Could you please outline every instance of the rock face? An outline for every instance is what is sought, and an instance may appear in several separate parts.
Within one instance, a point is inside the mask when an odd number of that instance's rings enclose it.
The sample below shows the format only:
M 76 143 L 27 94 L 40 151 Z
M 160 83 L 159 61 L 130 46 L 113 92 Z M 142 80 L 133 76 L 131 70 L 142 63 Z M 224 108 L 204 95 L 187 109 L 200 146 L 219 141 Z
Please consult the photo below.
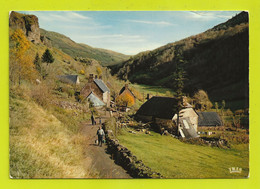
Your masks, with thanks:
M 30 41 L 37 44 L 41 42 L 40 35 L 40 30 L 38 21 L 38 17 L 37 17 L 34 15 L 28 15 L 22 14 L 12 11 L 10 15 L 9 22 L 9 27 L 10 27 L 14 29 L 21 29 Z

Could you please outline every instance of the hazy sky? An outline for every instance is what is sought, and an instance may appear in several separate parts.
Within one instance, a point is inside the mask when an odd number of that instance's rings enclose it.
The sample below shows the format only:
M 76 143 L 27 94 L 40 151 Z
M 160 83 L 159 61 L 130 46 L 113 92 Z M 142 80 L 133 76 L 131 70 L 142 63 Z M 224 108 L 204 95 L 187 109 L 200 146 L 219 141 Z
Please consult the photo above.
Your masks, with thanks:
M 80 43 L 84 43 L 93 47 L 104 48 L 130 55 L 136 54 L 142 51 L 151 50 L 171 42 L 177 41 L 186 37 L 200 33 L 218 24 L 226 21 L 240 12 L 241 11 L 168 11 L 20 11 L 23 13 L 36 15 L 39 19 L 39 23 L 40 27 L 46 30 L 53 31 L 63 34 L 69 37 L 74 41 Z

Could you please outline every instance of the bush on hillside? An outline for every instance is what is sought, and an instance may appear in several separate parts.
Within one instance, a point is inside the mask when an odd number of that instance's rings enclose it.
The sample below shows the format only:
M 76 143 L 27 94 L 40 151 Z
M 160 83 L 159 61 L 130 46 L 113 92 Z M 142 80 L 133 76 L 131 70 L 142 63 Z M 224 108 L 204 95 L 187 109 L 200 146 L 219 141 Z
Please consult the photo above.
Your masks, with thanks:
M 203 90 L 197 90 L 199 91 L 195 93 L 193 97 L 194 99 L 195 108 L 198 109 L 200 109 L 202 111 L 211 109 L 213 105 L 209 99 L 208 94 Z
M 31 94 L 30 94 L 32 99 L 38 104 L 43 107 L 47 108 L 49 106 L 52 101 L 54 97 L 51 93 L 51 92 L 50 88 L 46 85 L 44 84 L 39 85 L 33 86 L 31 90 Z

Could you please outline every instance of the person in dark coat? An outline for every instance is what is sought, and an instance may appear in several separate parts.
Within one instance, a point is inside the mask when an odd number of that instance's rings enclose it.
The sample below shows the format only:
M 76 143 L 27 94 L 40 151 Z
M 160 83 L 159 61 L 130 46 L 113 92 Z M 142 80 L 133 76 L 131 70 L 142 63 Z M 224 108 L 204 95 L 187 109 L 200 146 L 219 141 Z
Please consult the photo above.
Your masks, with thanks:
M 92 125 L 95 125 L 95 119 L 93 113 L 91 116 Z
M 97 129 L 98 141 L 98 145 L 101 146 L 102 146 L 103 140 L 103 136 L 105 135 L 104 131 L 100 125 L 98 131 Z

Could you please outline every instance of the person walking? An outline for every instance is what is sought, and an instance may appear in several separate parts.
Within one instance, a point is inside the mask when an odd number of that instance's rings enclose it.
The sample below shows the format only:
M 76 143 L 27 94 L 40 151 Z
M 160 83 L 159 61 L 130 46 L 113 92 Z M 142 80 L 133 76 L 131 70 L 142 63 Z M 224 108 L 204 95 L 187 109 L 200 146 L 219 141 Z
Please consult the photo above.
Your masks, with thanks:
M 91 117 L 92 125 L 95 125 L 95 119 L 93 113 L 92 113 Z
M 102 147 L 103 140 L 103 136 L 105 135 L 104 131 L 100 125 L 98 131 L 97 129 L 98 141 L 98 145 Z

